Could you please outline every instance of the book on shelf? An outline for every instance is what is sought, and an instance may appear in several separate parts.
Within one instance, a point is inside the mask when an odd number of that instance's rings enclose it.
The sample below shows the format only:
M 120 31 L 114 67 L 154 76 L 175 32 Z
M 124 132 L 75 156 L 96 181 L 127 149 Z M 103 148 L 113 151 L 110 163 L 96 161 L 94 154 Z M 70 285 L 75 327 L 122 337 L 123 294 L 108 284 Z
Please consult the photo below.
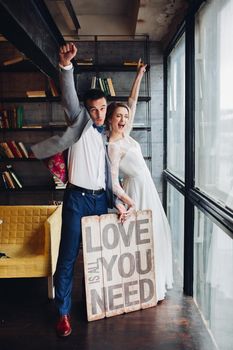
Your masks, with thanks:
M 5 122 L 5 127 L 8 128 L 17 128 L 17 111 L 15 107 L 14 108 L 6 110 L 3 111 L 4 118 Z
M 21 182 L 15 172 L 12 166 L 13 165 L 6 165 L 7 170 L 11 176 L 13 181 L 13 183 L 17 185 L 17 187 L 21 188 L 23 187 Z
M 41 97 L 46 97 L 46 94 L 44 90 L 32 90 L 30 91 L 26 91 L 27 98 L 28 97 L 32 98 Z
M 6 181 L 7 187 L 10 189 L 14 189 L 15 187 L 13 180 L 9 172 L 8 171 L 4 171 L 3 174 L 4 177 Z
M 49 85 L 51 93 L 53 97 L 58 97 L 59 95 L 59 93 L 55 83 L 53 79 L 52 78 L 48 78 Z
M 108 84 L 106 78 L 101 78 L 102 83 L 104 90 L 105 93 L 108 97 L 110 94 L 110 90 L 109 92 Z
M 15 158 L 23 158 L 23 157 L 15 141 L 11 140 L 13 141 L 8 141 L 6 142 L 13 154 Z
M 23 123 L 24 110 L 23 106 L 18 106 L 17 109 L 17 127 L 20 128 L 22 127 Z
M 95 89 L 96 88 L 97 78 L 98 77 L 94 76 L 92 78 L 91 85 L 91 89 Z
M 4 173 L 5 172 L 1 172 L 1 182 L 4 188 L 7 189 L 8 189 L 8 187 Z
M 116 96 L 115 90 L 113 86 L 113 83 L 111 78 L 107 78 L 107 82 L 109 87 L 110 95 L 111 96 Z
M 19 148 L 21 153 L 23 157 L 28 158 L 29 158 L 29 155 L 27 150 L 24 144 L 22 143 L 24 142 L 19 141 L 18 144 L 18 148 Z
M 1 120 L 1 128 L 10 128 L 10 124 L 9 123 L 7 110 L 3 110 L 0 112 L 1 118 L 0 116 Z
M 23 127 L 21 128 L 26 129 L 32 128 L 39 129 L 43 128 L 43 126 L 38 124 L 30 124 L 26 125 L 21 126 Z
M 68 124 L 64 121 L 50 121 L 48 124 L 49 126 L 54 127 L 66 127 L 67 125 Z
M 123 65 L 128 66 L 137 66 L 135 67 L 139 66 L 143 66 L 144 64 L 141 60 L 140 64 L 138 61 L 125 61 L 124 60 Z
M 78 65 L 93 65 L 93 58 L 78 58 L 76 61 Z
M 23 61 L 27 59 L 25 56 L 21 55 L 20 55 L 4 61 L 3 64 L 5 66 L 12 65 Z
M 0 146 L 4 151 L 7 158 L 14 158 L 14 154 L 12 152 L 10 148 L 6 142 L 2 142 L 1 141 Z
M 13 110 L 10 111 L 12 111 L 11 118 L 11 122 L 10 124 L 12 128 L 16 128 L 18 127 L 17 124 L 17 110 L 14 106 Z
M 106 92 L 104 88 L 103 81 L 102 83 L 102 78 L 99 77 L 98 80 L 100 89 L 106 94 Z
M 58 176 L 53 175 L 54 185 L 55 183 L 55 189 L 65 189 L 66 187 L 66 183 L 63 183 L 62 180 L 57 177 Z

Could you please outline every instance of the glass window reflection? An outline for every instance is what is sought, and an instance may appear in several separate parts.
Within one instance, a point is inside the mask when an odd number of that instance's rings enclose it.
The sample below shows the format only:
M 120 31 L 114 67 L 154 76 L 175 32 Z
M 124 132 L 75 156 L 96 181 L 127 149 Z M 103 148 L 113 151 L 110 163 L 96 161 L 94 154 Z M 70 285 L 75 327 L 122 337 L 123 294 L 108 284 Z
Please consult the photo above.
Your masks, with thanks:
M 196 208 L 195 213 L 195 225 L 194 248 L 194 297 L 209 327 L 220 350 L 228 350 L 233 349 L 233 262 L 233 240 L 220 228 L 209 219 L 200 211 Z

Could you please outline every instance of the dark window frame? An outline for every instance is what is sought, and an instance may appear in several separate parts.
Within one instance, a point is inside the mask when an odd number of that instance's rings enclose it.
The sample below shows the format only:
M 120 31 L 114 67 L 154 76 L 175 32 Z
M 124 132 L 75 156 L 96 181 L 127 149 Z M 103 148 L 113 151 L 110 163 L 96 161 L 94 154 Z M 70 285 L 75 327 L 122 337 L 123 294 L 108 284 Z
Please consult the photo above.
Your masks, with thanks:
M 186 18 L 173 38 L 167 47 L 164 54 L 164 147 L 164 164 L 163 179 L 164 207 L 167 208 L 167 183 L 169 183 L 184 196 L 184 273 L 183 290 L 186 295 L 193 296 L 193 276 L 194 254 L 194 211 L 195 207 L 202 211 L 206 215 L 233 239 L 233 210 L 227 208 L 222 204 L 205 194 L 199 188 L 195 187 L 195 63 L 194 59 L 195 55 L 195 47 L 194 43 L 195 37 L 195 16 L 199 8 L 207 1 L 199 0 L 194 0 L 189 9 Z M 171 52 L 184 33 L 185 35 L 185 180 L 184 182 L 174 175 L 167 167 L 167 78 L 168 58 Z

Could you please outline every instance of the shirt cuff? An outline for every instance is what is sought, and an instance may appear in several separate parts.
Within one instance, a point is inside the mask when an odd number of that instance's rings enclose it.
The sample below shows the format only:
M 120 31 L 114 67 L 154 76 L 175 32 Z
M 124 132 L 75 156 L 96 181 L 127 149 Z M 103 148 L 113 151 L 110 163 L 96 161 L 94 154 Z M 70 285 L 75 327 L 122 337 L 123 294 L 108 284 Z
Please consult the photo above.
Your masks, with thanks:
M 71 63 L 70 65 L 66 66 L 64 66 L 59 63 L 59 67 L 64 70 L 71 70 L 73 68 L 73 64 Z

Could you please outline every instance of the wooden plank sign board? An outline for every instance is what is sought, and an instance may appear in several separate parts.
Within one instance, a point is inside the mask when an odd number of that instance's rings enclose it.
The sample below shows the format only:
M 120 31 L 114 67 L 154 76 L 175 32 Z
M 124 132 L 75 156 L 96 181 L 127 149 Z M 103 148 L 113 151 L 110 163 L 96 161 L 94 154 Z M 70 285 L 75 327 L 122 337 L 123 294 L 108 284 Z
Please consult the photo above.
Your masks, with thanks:
M 82 231 L 85 283 L 86 295 L 87 315 L 88 321 L 96 320 L 154 306 L 157 304 L 155 280 L 155 272 L 151 210 L 136 211 L 124 224 L 120 223 L 116 214 L 109 214 L 98 216 L 82 217 Z

